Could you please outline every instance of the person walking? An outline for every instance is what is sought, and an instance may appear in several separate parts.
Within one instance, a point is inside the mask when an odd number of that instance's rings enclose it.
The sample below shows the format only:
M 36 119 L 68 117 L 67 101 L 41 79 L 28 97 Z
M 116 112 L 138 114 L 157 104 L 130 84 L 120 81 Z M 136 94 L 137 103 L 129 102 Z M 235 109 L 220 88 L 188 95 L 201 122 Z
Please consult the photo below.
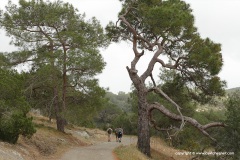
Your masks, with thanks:
M 119 143 L 122 141 L 123 131 L 122 127 L 118 128 L 115 129 L 116 138 L 116 142 L 120 142 Z
M 118 128 L 117 128 L 113 131 L 115 132 L 116 142 L 118 142 Z
M 113 130 L 111 129 L 113 128 L 108 128 L 107 130 L 108 138 L 108 142 L 111 142 L 111 135 Z

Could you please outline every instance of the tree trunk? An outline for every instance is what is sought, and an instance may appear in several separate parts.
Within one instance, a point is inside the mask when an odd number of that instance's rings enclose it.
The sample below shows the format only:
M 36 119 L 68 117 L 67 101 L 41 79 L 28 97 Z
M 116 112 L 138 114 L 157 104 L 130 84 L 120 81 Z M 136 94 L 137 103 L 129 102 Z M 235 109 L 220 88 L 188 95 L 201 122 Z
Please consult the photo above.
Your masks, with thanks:
M 66 120 L 62 117 L 58 115 L 56 118 L 57 124 L 57 130 L 63 132 L 64 132 L 64 128 L 66 124 Z
M 146 155 L 150 157 L 151 156 L 150 151 L 150 140 L 149 123 L 148 113 L 147 109 L 148 105 L 146 101 L 146 97 L 145 93 L 141 93 L 144 91 L 139 90 L 141 91 L 138 91 L 138 126 L 138 140 L 137 145 L 139 150 Z
M 148 105 L 146 97 L 147 95 L 147 90 L 144 83 L 140 77 L 134 72 L 127 68 L 129 73 L 129 75 L 134 85 L 137 90 L 138 98 L 138 140 L 137 145 L 139 150 L 146 155 L 150 157 L 151 156 L 150 151 L 150 130 L 148 112 Z
M 67 64 L 66 60 L 67 62 L 67 51 L 64 43 L 62 44 L 63 46 L 64 51 L 63 60 L 63 84 L 62 99 L 62 107 L 64 111 L 66 108 L 66 100 L 67 84 L 67 72 L 66 74 L 67 67 L 66 62 Z
M 54 88 L 54 107 L 56 119 L 57 126 L 57 130 L 63 132 L 64 132 L 64 127 L 66 123 L 66 120 L 63 118 L 62 117 L 60 114 L 61 110 L 59 106 L 58 90 L 56 85 Z

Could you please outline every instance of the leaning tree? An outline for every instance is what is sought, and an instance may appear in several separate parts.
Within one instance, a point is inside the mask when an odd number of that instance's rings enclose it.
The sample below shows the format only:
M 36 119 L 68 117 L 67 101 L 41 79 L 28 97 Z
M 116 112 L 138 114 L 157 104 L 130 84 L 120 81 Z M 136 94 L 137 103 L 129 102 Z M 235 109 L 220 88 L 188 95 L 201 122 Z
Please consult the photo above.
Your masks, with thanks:
M 190 6 L 183 1 L 179 0 L 121 0 L 123 5 L 122 9 L 119 14 L 117 24 L 110 22 L 106 29 L 108 30 L 108 34 L 114 42 L 122 41 L 129 41 L 132 45 L 134 57 L 127 69 L 130 78 L 137 91 L 138 101 L 138 148 L 146 155 L 150 156 L 150 134 L 149 132 L 150 124 L 159 129 L 152 116 L 153 111 L 158 111 L 171 119 L 181 122 L 180 130 L 186 122 L 197 128 L 200 132 L 214 140 L 207 131 L 208 128 L 219 126 L 224 126 L 224 124 L 219 122 L 215 122 L 203 125 L 198 122 L 193 118 L 182 115 L 180 106 L 171 99 L 168 95 L 164 93 L 160 86 L 156 85 L 153 73 L 154 68 L 158 63 L 163 68 L 175 71 L 178 75 L 180 81 L 185 83 L 192 98 L 199 100 L 208 100 L 211 96 L 224 94 L 223 89 L 225 83 L 217 75 L 221 69 L 223 63 L 221 53 L 221 48 L 220 44 L 215 43 L 208 38 L 204 39 L 200 37 L 194 24 L 194 19 Z M 147 94 L 154 93 L 167 99 L 175 107 L 178 114 L 172 112 L 165 107 L 161 101 L 152 103 L 147 100 Z M 138 72 L 137 65 L 140 59 L 144 60 L 145 54 L 151 54 L 152 56 L 145 71 L 141 74 Z M 146 85 L 146 78 L 151 78 L 152 85 Z

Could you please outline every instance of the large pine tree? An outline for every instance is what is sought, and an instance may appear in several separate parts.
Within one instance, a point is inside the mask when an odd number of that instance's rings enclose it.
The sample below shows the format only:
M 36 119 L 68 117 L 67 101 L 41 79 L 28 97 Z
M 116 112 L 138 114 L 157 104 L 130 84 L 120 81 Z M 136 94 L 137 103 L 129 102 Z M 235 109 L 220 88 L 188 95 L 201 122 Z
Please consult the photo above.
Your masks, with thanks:
M 221 44 L 215 43 L 208 38 L 202 39 L 194 26 L 194 18 L 190 6 L 183 1 L 179 0 L 119 0 L 123 2 L 123 7 L 119 14 L 117 23 L 110 23 L 107 28 L 109 36 L 115 41 L 129 41 L 132 45 L 134 57 L 130 65 L 127 70 L 132 81 L 137 91 L 138 101 L 138 148 L 146 155 L 150 156 L 150 142 L 149 123 L 155 123 L 151 116 L 152 112 L 156 110 L 162 113 L 172 119 L 181 122 L 180 130 L 186 121 L 201 131 L 205 135 L 214 140 L 207 132 L 206 129 L 217 126 L 222 126 L 222 123 L 213 123 L 206 125 L 202 125 L 195 120 L 189 117 L 183 116 L 180 110 L 181 106 L 174 102 L 168 95 L 164 93 L 160 86 L 157 86 L 154 79 L 153 69 L 157 64 L 166 69 L 171 70 L 175 70 L 179 77 L 179 81 L 187 86 L 193 98 L 205 102 L 213 95 L 222 95 L 224 84 L 217 75 L 221 69 L 223 63 L 221 53 Z M 178 114 L 173 113 L 166 108 L 161 101 L 152 103 L 147 100 L 147 95 L 153 92 L 165 98 L 175 106 Z M 144 60 L 145 54 L 150 54 L 152 57 L 143 73 L 139 73 L 137 67 L 139 60 Z M 148 77 L 153 81 L 149 88 L 145 83 Z
M 73 88 L 78 91 L 87 92 L 91 89 L 85 84 L 93 84 L 98 85 L 98 81 L 94 79 L 94 76 L 102 71 L 105 65 L 102 57 L 99 51 L 99 47 L 104 47 L 108 45 L 108 42 L 103 32 L 103 29 L 98 21 L 94 18 L 85 21 L 85 14 L 81 15 L 71 4 L 60 1 L 51 2 L 49 1 L 45 2 L 42 0 L 34 0 L 28 1 L 24 0 L 20 0 L 18 5 L 9 2 L 0 19 L 0 23 L 7 33 L 12 39 L 12 43 L 20 49 L 19 51 L 9 54 L 8 55 L 11 60 L 11 64 L 15 65 L 28 62 L 29 67 L 33 72 L 43 70 L 50 75 L 44 75 L 45 79 L 35 79 L 33 86 L 37 86 L 38 80 L 40 80 L 43 85 L 45 80 L 48 82 L 48 86 L 51 90 L 52 100 L 57 121 L 57 127 L 59 131 L 64 131 L 65 120 L 62 116 L 61 112 L 67 108 L 67 100 L 66 99 L 69 89 Z

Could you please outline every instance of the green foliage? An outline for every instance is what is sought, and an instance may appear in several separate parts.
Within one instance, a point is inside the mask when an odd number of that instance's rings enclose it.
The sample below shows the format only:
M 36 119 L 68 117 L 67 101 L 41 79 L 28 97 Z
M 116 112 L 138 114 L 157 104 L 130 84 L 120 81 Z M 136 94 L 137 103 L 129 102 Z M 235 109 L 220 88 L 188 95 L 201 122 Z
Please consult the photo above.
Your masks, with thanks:
M 128 93 L 121 92 L 120 91 L 117 95 L 110 92 L 107 92 L 106 97 L 107 98 L 108 98 L 111 103 L 117 106 L 124 111 L 129 111 L 131 110 L 131 106 L 128 101 L 130 96 L 129 95 Z
M 238 91 L 229 96 L 226 102 L 226 106 L 227 110 L 226 113 L 226 117 L 225 124 L 228 125 L 224 128 L 226 129 L 220 133 L 219 134 L 219 145 L 217 148 L 219 151 L 234 152 L 234 155 L 231 157 L 235 160 L 239 159 L 240 155 L 240 111 L 240 105 L 239 107 L 240 101 L 240 92 Z
M 106 100 L 105 106 L 98 114 L 95 118 L 95 122 L 97 126 L 98 127 L 104 129 L 104 130 L 108 128 L 108 127 L 117 128 L 121 126 L 124 130 L 125 135 L 126 134 L 136 134 L 137 132 L 137 117 L 135 112 L 133 112 L 132 107 L 130 103 L 130 95 L 129 93 L 119 92 L 118 94 L 110 93 L 112 92 L 107 92 L 106 97 L 105 95 L 107 102 Z
M 5 68 L 6 70 L 9 66 L 9 61 L 6 56 L 6 53 L 0 53 L 0 68 L 3 69 Z
M 8 58 L 12 65 L 23 64 L 29 61 L 32 63 L 28 65 L 30 71 L 26 85 L 26 95 L 31 103 L 35 108 L 39 108 L 50 117 L 53 111 L 57 119 L 58 129 L 64 131 L 64 125 L 59 124 L 64 120 L 62 116 L 75 112 L 72 110 L 78 111 L 76 116 L 67 116 L 72 120 L 73 117 L 82 116 L 82 118 L 73 121 L 84 120 L 84 124 L 90 122 L 94 114 L 101 108 L 103 99 L 103 89 L 99 87 L 98 82 L 94 77 L 104 69 L 105 63 L 98 47 L 106 47 L 109 43 L 99 22 L 95 17 L 85 21 L 85 14 L 79 14 L 73 5 L 59 1 L 50 2 L 52 1 L 34 0 L 28 1 L 24 0 L 20 0 L 18 5 L 9 2 L 0 18 L 1 26 L 7 33 L 7 35 L 12 37 L 12 43 L 19 48 L 19 50 L 8 54 Z M 82 107 L 82 111 L 79 109 L 73 109 L 73 107 Z M 69 108 L 71 110 L 64 114 L 64 110 Z M 77 105 L 75 101 L 82 101 Z M 89 114 L 88 118 L 85 116 Z
M 35 71 L 31 70 L 29 73 L 25 73 L 26 78 L 25 83 L 25 94 L 31 106 L 36 109 L 40 109 L 43 114 L 48 117 L 52 117 L 53 115 L 53 99 L 54 95 L 53 94 L 53 90 L 54 86 L 55 85 L 56 85 L 60 87 L 61 85 L 61 75 L 60 71 L 56 68 L 54 68 L 49 65 L 42 65 L 40 68 Z M 53 85 L 53 80 L 54 78 L 54 85 Z M 55 76 L 52 74 L 55 73 Z
M 70 123 L 82 126 L 89 127 L 96 127 L 95 121 L 94 120 L 96 116 L 97 118 L 98 113 L 103 109 L 107 102 L 106 101 L 105 96 L 105 92 L 102 88 L 97 85 L 98 82 L 95 80 L 87 80 L 84 86 L 88 91 L 87 93 L 80 92 L 75 90 L 76 89 L 69 90 L 67 97 L 67 99 L 68 109 L 66 110 L 62 113 L 64 116 Z
M 168 59 L 168 65 L 162 65 L 162 68 L 166 68 L 174 70 L 179 77 L 178 80 L 186 86 L 191 93 L 189 98 L 193 98 L 198 101 L 205 103 L 211 100 L 211 96 L 223 96 L 224 92 L 225 82 L 220 80 L 220 78 L 216 75 L 220 72 L 223 62 L 221 52 L 221 45 L 212 41 L 208 38 L 202 39 L 197 31 L 197 29 L 194 25 L 194 19 L 190 5 L 180 0 L 168 0 L 164 1 L 152 0 L 141 0 L 133 1 L 123 0 L 123 7 L 119 14 L 120 15 L 124 15 L 124 19 L 128 22 L 129 26 L 126 25 L 125 22 L 121 23 L 117 26 L 110 22 L 106 29 L 113 41 L 128 40 L 132 41 L 135 33 L 137 36 L 137 47 L 143 50 L 154 52 L 161 49 L 155 44 L 160 44 L 163 46 L 163 50 L 160 55 Z M 159 56 L 158 58 L 164 61 L 166 61 L 162 59 Z
M 173 147 L 174 147 L 185 150 L 192 152 L 199 152 L 204 150 L 204 149 L 212 147 L 211 144 L 211 140 L 204 136 L 203 137 L 202 133 L 198 133 L 200 132 L 195 128 L 191 126 L 187 125 L 184 128 L 177 136 L 173 137 L 172 142 Z
M 1 121 L 0 126 L 0 136 L 1 140 L 6 141 L 10 143 L 16 143 L 20 134 L 24 136 L 31 137 L 36 131 L 32 122 L 32 118 L 28 118 L 24 113 L 20 111 L 16 111 L 15 113 L 5 113 L 5 115 L 0 117 L 2 118 L 0 120 Z
M 182 108 L 182 111 L 181 111 L 184 115 L 192 117 L 191 116 L 194 114 L 195 110 L 195 105 L 192 101 L 191 96 L 188 89 L 186 85 L 182 79 L 179 74 L 178 74 L 174 71 L 164 70 L 160 76 L 163 83 L 161 86 L 162 90 L 176 103 Z M 165 104 L 167 106 L 170 104 L 166 104 L 166 101 Z M 171 110 L 174 112 L 172 109 Z M 169 103 L 168 101 L 167 103 Z
M 141 140 L 138 144 L 138 148 L 147 155 L 150 156 L 150 149 L 148 128 L 149 114 L 157 110 L 164 113 L 165 115 L 154 113 L 152 116 L 160 127 L 165 127 L 175 126 L 179 127 L 179 123 L 169 119 L 175 119 L 171 113 L 179 114 L 176 108 L 171 101 L 173 101 L 179 105 L 184 116 L 186 115 L 190 117 L 195 114 L 195 104 L 193 100 L 203 103 L 208 103 L 213 96 L 223 96 L 225 83 L 217 75 L 220 71 L 223 64 L 221 52 L 221 45 L 212 41 L 208 38 L 202 39 L 194 25 L 194 17 L 191 8 L 185 1 L 179 0 L 119 0 L 123 2 L 122 9 L 119 14 L 117 24 L 109 23 L 106 29 L 113 42 L 117 42 L 122 40 L 132 42 L 134 57 L 131 62 L 131 64 L 128 68 L 129 75 L 133 83 L 137 93 L 133 98 L 138 97 L 133 100 L 134 107 L 138 105 L 133 111 L 139 115 L 138 120 L 138 126 L 141 131 L 138 135 Z M 154 67 L 159 63 L 162 69 L 168 71 L 170 70 L 169 77 L 164 77 L 169 81 L 164 81 L 161 85 L 157 85 L 153 73 Z M 143 58 L 146 54 L 152 54 L 152 57 L 148 64 L 143 74 L 139 74 L 137 67 L 140 59 L 147 60 Z M 187 128 L 182 137 L 181 143 L 184 143 L 185 135 L 188 136 L 194 134 L 194 130 Z M 186 142 L 190 148 L 198 145 L 195 140 L 195 137 L 192 137 Z M 151 78 L 153 84 L 146 85 L 147 78 Z M 153 103 L 160 108 L 151 109 Z M 172 113 L 163 112 L 161 110 L 167 109 Z M 161 93 L 160 89 L 166 93 L 166 95 Z M 195 127 L 201 130 L 198 125 Z M 159 97 L 154 93 L 159 93 Z M 159 73 L 164 75 L 164 72 Z
M 173 146 L 178 148 L 190 151 L 196 151 L 194 152 L 204 151 L 205 149 L 214 148 L 215 148 L 215 144 L 208 138 L 204 136 L 195 128 L 186 124 L 181 132 L 173 139 Z M 224 110 L 220 111 L 206 110 L 208 111 L 197 112 L 196 111 L 192 117 L 202 124 L 207 124 L 211 122 L 222 121 L 224 121 Z M 214 138 L 218 139 L 220 138 L 216 135 L 223 130 L 221 129 L 223 128 L 214 128 L 216 129 L 211 129 L 207 131 L 212 135 L 214 135 Z
M 1 93 L 0 98 L 0 139 L 11 143 L 16 143 L 20 134 L 24 136 L 30 136 L 36 132 L 36 130 L 35 130 L 32 122 L 32 118 L 30 118 L 26 116 L 28 112 L 30 109 L 29 105 L 26 100 L 22 93 L 24 77 L 21 75 L 13 71 L 4 70 L 0 69 L 0 89 Z
M 44 45 L 43 41 L 57 41 L 61 41 L 57 38 L 61 37 L 64 41 L 68 40 L 76 48 L 81 47 L 84 52 L 94 51 L 96 47 L 108 45 L 108 41 L 103 41 L 104 35 L 102 34 L 103 30 L 97 20 L 93 18 L 87 22 L 84 19 L 85 15 L 77 14 L 77 10 L 71 4 L 60 1 L 56 1 L 52 2 L 48 1 L 46 2 L 42 0 L 31 0 L 33 1 L 20 0 L 18 6 L 10 2 L 7 7 L 7 11 L 2 13 L 1 20 L 1 25 L 6 29 L 7 33 L 15 36 L 14 44 L 20 46 L 24 45 L 22 44 L 28 45 L 31 39 L 32 44 L 37 43 L 35 44 Z M 49 30 L 48 35 L 44 35 L 43 33 Z M 56 40 L 53 35 L 56 35 Z M 24 41 L 19 41 L 24 38 Z M 37 28 L 40 30 L 35 30 Z M 35 31 L 37 32 L 30 32 Z
M 152 0 L 150 1 L 140 0 L 141 4 L 140 7 L 142 15 L 145 26 L 143 27 L 148 27 L 150 31 L 151 30 L 156 34 L 160 34 L 164 36 L 166 36 L 164 32 L 168 30 L 168 36 L 176 36 L 180 35 L 183 29 L 188 29 L 186 28 L 194 27 L 192 26 L 194 19 L 194 17 L 188 13 L 191 11 L 190 6 L 185 3 L 185 2 L 178 0 L 167 1 L 163 1 L 161 2 Z
M 113 123 L 117 117 L 123 113 L 123 111 L 117 106 L 110 101 L 108 101 L 103 109 L 103 110 L 100 111 L 95 119 L 95 121 L 96 125 L 100 128 L 103 128 L 104 130 L 108 128 L 109 126 L 113 126 Z
M 211 122 L 220 121 L 225 121 L 225 115 L 224 117 L 225 110 L 219 110 L 219 111 L 215 108 L 200 112 L 196 112 L 196 106 L 199 104 L 194 102 L 191 98 L 191 94 L 186 87 L 184 82 L 175 71 L 171 70 L 163 70 L 160 76 L 161 80 L 161 87 L 164 92 L 182 108 L 181 110 L 182 114 L 193 118 L 197 120 L 201 124 L 206 124 Z M 194 151 L 198 152 L 208 148 L 215 147 L 211 142 L 211 140 L 206 137 L 195 128 L 186 124 L 181 132 L 176 136 L 172 137 L 171 142 L 172 146 L 182 149 L 190 151 Z M 153 117 L 158 127 L 163 128 L 168 128 L 171 126 L 179 127 L 181 122 L 177 122 L 169 118 L 163 114 L 157 111 L 153 112 Z M 180 114 L 176 111 L 174 106 L 161 96 L 151 93 L 147 98 L 149 103 L 152 103 L 158 101 L 172 112 L 178 114 Z M 135 116 L 137 113 L 137 96 L 133 93 L 131 95 L 131 102 L 135 109 L 134 108 Z M 153 129 L 151 129 L 152 135 L 159 135 L 163 138 L 169 138 L 169 136 L 166 132 L 162 131 L 161 133 L 157 132 Z M 209 130 L 210 134 L 217 138 L 216 134 L 222 129 L 217 129 L 215 130 Z M 178 129 L 174 129 L 168 132 L 170 135 L 175 133 Z
M 124 130 L 124 134 L 135 135 L 137 134 L 137 118 L 135 114 L 133 113 L 127 113 L 125 112 L 121 114 L 116 117 L 112 123 L 115 128 L 117 128 L 122 127 Z

